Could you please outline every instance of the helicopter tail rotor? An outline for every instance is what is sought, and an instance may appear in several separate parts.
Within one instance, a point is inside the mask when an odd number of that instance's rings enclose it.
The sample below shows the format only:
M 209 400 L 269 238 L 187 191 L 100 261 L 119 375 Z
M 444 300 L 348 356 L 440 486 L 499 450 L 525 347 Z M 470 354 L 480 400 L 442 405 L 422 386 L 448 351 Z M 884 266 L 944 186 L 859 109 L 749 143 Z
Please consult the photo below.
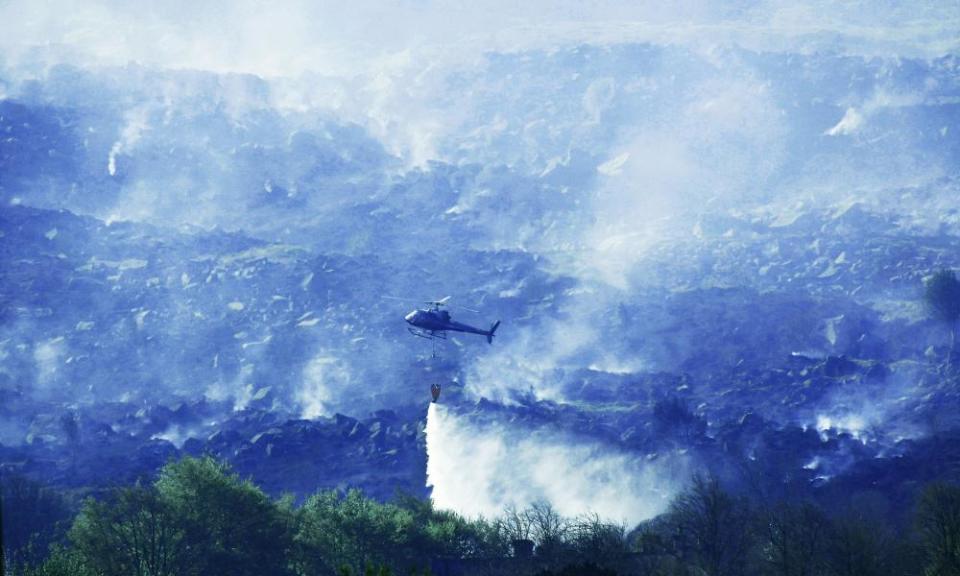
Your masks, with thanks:
M 496 330 L 500 324 L 499 320 L 493 324 L 489 330 L 486 335 L 488 344 L 492 344 L 494 334 Z

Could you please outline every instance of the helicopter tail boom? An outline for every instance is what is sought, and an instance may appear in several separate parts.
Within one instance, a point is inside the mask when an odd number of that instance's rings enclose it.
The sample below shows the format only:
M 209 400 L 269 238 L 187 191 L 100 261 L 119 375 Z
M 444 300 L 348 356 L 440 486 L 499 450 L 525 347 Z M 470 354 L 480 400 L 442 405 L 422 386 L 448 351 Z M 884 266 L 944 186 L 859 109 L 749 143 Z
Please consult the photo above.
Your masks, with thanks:
M 492 325 L 490 329 L 486 335 L 488 344 L 492 344 L 493 337 L 496 330 L 500 324 L 499 320 Z

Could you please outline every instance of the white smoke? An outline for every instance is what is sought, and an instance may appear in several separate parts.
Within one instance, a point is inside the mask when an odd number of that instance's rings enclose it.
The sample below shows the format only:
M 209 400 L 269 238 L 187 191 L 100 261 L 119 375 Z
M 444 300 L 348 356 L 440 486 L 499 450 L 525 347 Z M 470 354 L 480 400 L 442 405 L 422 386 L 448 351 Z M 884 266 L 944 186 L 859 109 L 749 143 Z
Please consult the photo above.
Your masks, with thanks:
M 66 352 L 66 344 L 64 338 L 60 336 L 55 338 L 36 343 L 33 354 L 37 367 L 35 392 L 48 393 L 58 380 L 62 366 L 62 359 Z
M 685 457 L 675 454 L 658 457 L 629 454 L 591 440 L 573 438 L 545 429 L 531 431 L 506 422 L 480 425 L 441 404 L 431 404 L 427 419 L 428 483 L 433 486 L 433 499 L 437 505 L 470 516 L 495 516 L 510 506 L 522 508 L 539 501 L 548 501 L 564 516 L 595 513 L 606 519 L 634 524 L 663 512 L 673 496 L 688 476 L 688 463 Z
M 944 384 L 940 382 L 926 382 L 924 376 L 925 365 L 903 362 L 894 366 L 889 375 L 881 381 L 867 382 L 857 380 L 844 382 L 824 398 L 813 414 L 809 415 L 806 426 L 813 426 L 824 440 L 836 434 L 847 434 L 864 444 L 877 443 L 884 446 L 892 446 L 903 440 L 919 438 L 936 431 L 938 425 L 951 425 L 956 419 L 951 416 L 939 417 L 935 405 L 939 390 Z
M 676 96 L 687 104 L 663 111 L 667 116 L 632 119 L 634 124 L 625 129 L 623 141 L 615 150 L 613 158 L 597 167 L 601 177 L 593 202 L 595 225 L 585 231 L 583 263 L 585 269 L 593 271 L 596 278 L 622 289 L 628 288 L 631 271 L 646 258 L 650 245 L 658 240 L 664 227 L 690 228 L 692 224 L 686 220 L 705 212 L 715 212 L 752 202 L 763 201 L 771 192 L 766 182 L 778 169 L 782 161 L 788 132 L 783 112 L 763 80 L 753 78 L 748 67 L 742 67 L 735 61 L 724 61 L 717 76 L 704 78 Z M 706 60 L 718 57 L 707 53 Z
M 120 139 L 115 142 L 111 148 L 108 158 L 108 162 L 107 169 L 110 176 L 115 176 L 117 172 L 117 156 L 122 153 L 129 153 L 139 140 L 143 132 L 149 128 L 149 109 L 145 106 L 140 106 L 129 111 L 125 115 L 126 124 L 121 132 Z
M 352 386 L 351 375 L 346 363 L 334 356 L 319 354 L 309 361 L 304 369 L 302 386 L 298 390 L 298 399 L 302 409 L 302 417 L 309 419 L 330 415 L 332 406 L 336 399 L 335 391 L 349 392 Z

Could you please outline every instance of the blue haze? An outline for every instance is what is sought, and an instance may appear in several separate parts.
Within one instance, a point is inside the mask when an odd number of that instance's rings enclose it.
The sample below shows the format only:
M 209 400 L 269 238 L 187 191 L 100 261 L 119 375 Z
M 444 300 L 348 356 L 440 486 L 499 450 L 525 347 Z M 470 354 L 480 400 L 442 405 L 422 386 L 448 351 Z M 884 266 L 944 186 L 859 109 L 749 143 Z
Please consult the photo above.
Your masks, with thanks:
M 603 3 L 591 15 L 569 6 L 560 15 L 472 21 L 471 9 L 423 6 L 423 37 L 401 29 L 421 14 L 404 3 L 383 9 L 400 30 L 384 24 L 371 4 L 326 20 L 295 1 L 260 22 L 251 6 L 228 10 L 220 27 L 203 9 L 191 27 L 171 7 L 139 15 L 113 3 L 90 3 L 56 25 L 44 10 L 14 1 L 2 13 L 25 18 L 0 44 L 0 465 L 60 485 L 122 481 L 151 472 L 171 455 L 209 451 L 232 461 L 276 493 L 357 484 L 385 498 L 397 487 L 425 492 L 429 481 L 439 504 L 476 514 L 545 497 L 570 504 L 569 513 L 610 509 L 624 497 L 630 522 L 658 513 L 689 474 L 705 468 L 732 478 L 738 462 L 760 462 L 772 485 L 784 476 L 824 495 L 858 481 L 859 464 L 879 458 L 924 458 L 923 440 L 956 431 L 960 396 L 930 366 L 947 345 L 947 331 L 927 318 L 920 301 L 923 277 L 939 267 L 960 267 L 960 80 L 955 33 L 958 11 L 948 3 L 923 5 L 909 27 L 893 7 L 863 23 L 845 7 L 817 3 L 801 14 L 772 2 L 725 10 L 690 3 L 691 19 L 643 5 L 635 11 Z M 480 313 L 453 310 L 456 317 L 477 326 L 503 319 L 495 344 L 460 336 L 441 344 L 441 361 L 429 357 L 430 345 L 408 335 L 401 318 L 417 301 L 445 296 Z M 558 487 L 553 471 L 574 470 L 586 453 L 598 463 L 587 479 Z M 532 470 L 519 496 L 502 487 L 510 461 Z M 426 417 L 430 382 L 445 382 L 443 405 Z M 493 471 L 469 485 L 450 471 L 472 467 Z M 890 473 L 890 499 L 901 503 L 900 471 Z M 64 417 L 80 422 L 81 440 L 65 437 Z M 526 443 L 512 449 L 501 439 L 532 431 Z M 308 472 L 286 472 L 299 457 L 314 462 Z M 622 472 L 629 480 L 596 488 Z M 126 37 L 104 32 L 129 25 Z

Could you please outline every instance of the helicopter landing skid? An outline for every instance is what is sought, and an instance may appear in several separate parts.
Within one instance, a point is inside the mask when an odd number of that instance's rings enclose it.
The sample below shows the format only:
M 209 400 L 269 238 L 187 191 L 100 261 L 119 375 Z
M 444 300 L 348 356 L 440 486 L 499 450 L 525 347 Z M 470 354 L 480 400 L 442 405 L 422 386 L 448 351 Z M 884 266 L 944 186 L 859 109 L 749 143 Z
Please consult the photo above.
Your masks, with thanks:
M 416 336 L 428 339 L 440 339 L 447 340 L 447 335 L 445 331 L 431 331 L 414 328 L 408 328 L 408 331 L 412 334 Z
M 444 331 L 433 331 L 414 328 L 408 328 L 408 331 L 412 334 L 419 337 L 431 340 L 432 342 L 432 349 L 431 358 L 438 358 L 436 347 L 436 340 L 447 340 L 447 333 Z

